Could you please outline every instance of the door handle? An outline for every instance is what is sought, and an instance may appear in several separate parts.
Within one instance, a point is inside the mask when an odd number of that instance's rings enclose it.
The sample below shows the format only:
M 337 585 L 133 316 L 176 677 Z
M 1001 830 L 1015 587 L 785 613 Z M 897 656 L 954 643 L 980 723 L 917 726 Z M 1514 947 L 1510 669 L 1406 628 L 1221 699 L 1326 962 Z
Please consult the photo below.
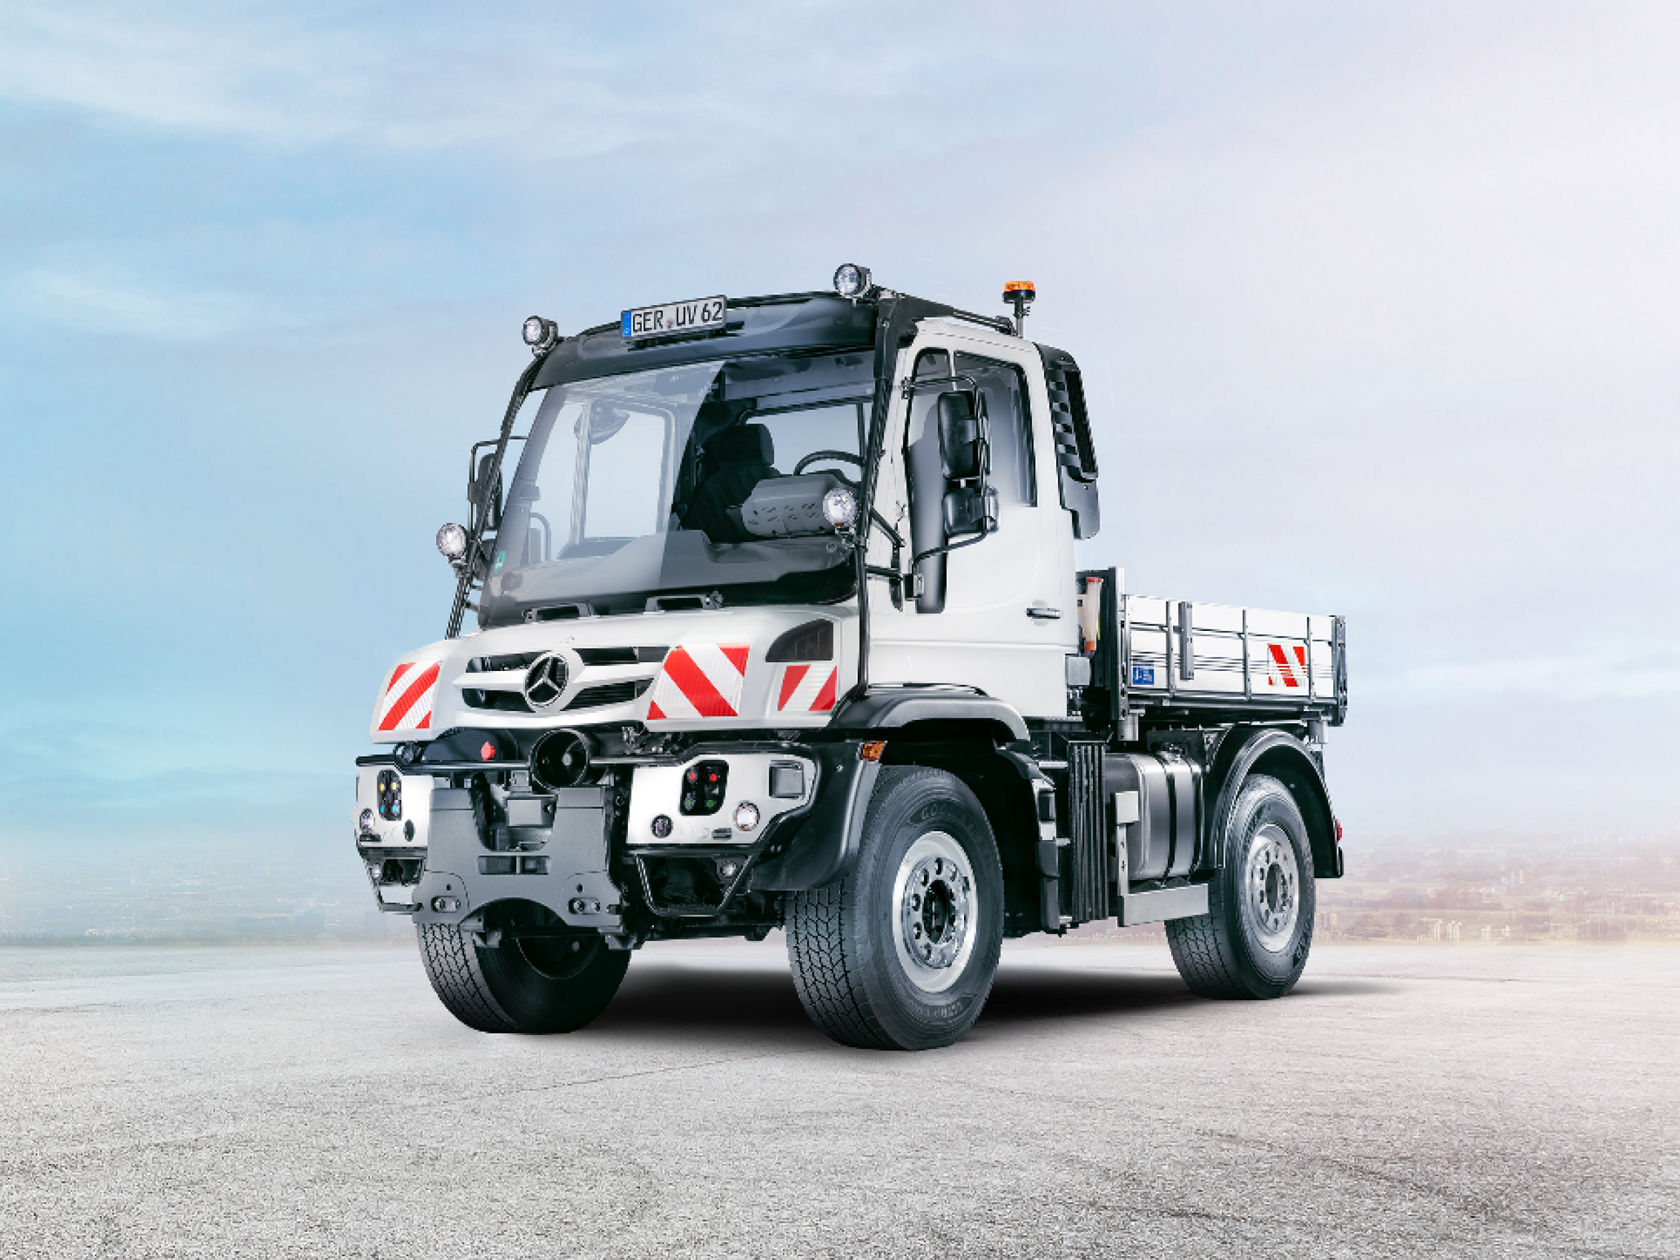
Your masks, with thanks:
M 1029 618 L 1045 620 L 1061 618 L 1061 610 L 1042 601 L 1036 601 L 1025 610 Z

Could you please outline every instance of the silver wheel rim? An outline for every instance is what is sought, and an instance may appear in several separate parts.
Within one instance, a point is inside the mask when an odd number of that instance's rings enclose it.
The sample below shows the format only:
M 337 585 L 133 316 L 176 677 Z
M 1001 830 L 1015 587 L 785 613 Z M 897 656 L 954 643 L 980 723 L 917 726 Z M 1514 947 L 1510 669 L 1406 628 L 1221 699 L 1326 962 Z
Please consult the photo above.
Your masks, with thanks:
M 893 886 L 894 927 L 893 936 L 902 969 L 914 985 L 926 993 L 939 993 L 952 986 L 964 971 L 977 939 L 975 882 L 972 866 L 960 844 L 946 832 L 928 832 L 913 843 L 901 861 Z
M 1256 832 L 1250 847 L 1245 872 L 1245 891 L 1260 946 L 1272 953 L 1283 953 L 1289 944 L 1299 915 L 1299 871 L 1293 845 L 1288 835 L 1277 824 L 1267 823 Z

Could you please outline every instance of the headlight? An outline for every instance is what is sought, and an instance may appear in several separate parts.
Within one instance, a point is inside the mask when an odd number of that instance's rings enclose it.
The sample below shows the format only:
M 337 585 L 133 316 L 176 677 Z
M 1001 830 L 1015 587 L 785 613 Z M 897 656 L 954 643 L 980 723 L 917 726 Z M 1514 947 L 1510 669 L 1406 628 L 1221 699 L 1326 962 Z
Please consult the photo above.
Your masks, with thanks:
M 359 829 L 361 834 L 372 834 L 374 830 L 374 810 L 365 807 L 361 812 L 359 818 Z
M 838 295 L 848 298 L 859 298 L 867 295 L 873 287 L 871 274 L 868 268 L 857 264 L 846 263 L 840 266 L 834 274 L 833 285 Z
M 757 806 L 751 802 L 744 802 L 739 804 L 734 812 L 734 822 L 736 827 L 743 832 L 749 832 L 756 828 L 759 822 L 760 816 Z
M 825 519 L 836 530 L 850 529 L 856 522 L 858 511 L 858 504 L 855 494 L 847 487 L 834 487 L 824 495 L 822 506 Z
M 447 523 L 438 530 L 436 536 L 436 545 L 441 554 L 453 564 L 465 557 L 468 539 L 467 532 L 462 525 L 455 523 Z

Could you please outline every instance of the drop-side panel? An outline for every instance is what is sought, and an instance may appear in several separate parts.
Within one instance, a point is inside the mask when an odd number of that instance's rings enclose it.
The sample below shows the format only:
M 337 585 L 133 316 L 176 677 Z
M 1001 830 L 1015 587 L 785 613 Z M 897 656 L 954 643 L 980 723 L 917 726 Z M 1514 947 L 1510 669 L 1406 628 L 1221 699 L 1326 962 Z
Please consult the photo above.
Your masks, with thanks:
M 1336 618 L 1327 615 L 1296 613 L 1123 594 L 1119 604 L 1124 650 L 1121 683 L 1135 706 L 1182 701 L 1240 707 L 1336 710 L 1338 703 L 1339 654 L 1343 650 Z

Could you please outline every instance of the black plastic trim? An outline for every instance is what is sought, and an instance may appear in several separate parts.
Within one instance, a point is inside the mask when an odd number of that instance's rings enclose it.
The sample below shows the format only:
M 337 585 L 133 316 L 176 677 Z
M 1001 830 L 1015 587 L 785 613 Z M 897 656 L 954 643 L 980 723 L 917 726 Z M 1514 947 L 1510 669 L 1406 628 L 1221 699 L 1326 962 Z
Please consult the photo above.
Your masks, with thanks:
M 1040 344 L 1037 348 L 1041 356 L 1050 404 L 1061 501 L 1062 506 L 1072 514 L 1075 537 L 1082 540 L 1094 537 L 1100 530 L 1100 516 L 1095 448 L 1085 404 L 1081 374 L 1072 356 L 1056 348 Z
M 1241 786 L 1251 772 L 1266 773 L 1281 780 L 1290 791 L 1302 813 L 1312 845 L 1316 879 L 1341 878 L 1344 861 L 1337 841 L 1335 814 L 1320 767 L 1306 746 L 1288 732 L 1274 728 L 1238 728 L 1223 739 L 1205 783 L 1220 783 L 1215 806 L 1204 815 L 1203 860 L 1197 864 L 1200 871 L 1222 866 L 1225 828 Z
M 770 646 L 764 659 L 770 663 L 784 663 L 834 660 L 834 622 L 827 618 L 816 618 L 798 625 L 780 635 Z
M 879 770 L 879 762 L 859 759 L 860 741 L 844 741 L 806 749 L 819 763 L 819 786 L 812 806 L 800 815 L 797 830 L 779 829 L 751 874 L 748 887 L 754 891 L 794 891 L 822 887 L 848 871 L 860 848 L 864 818 Z
M 622 337 L 619 323 L 602 325 L 561 341 L 544 358 L 532 388 L 626 372 L 746 355 L 799 350 L 865 350 L 873 346 L 877 308 L 870 302 L 856 302 L 821 292 L 728 300 L 729 316 L 726 331 L 672 341 L 631 341 Z
M 960 723 L 987 728 L 1000 742 L 1025 741 L 1030 736 L 1024 719 L 1013 707 L 982 692 L 949 686 L 880 686 L 867 689 L 862 696 L 846 700 L 834 714 L 827 729 L 836 732 L 868 732 L 900 729 L 921 723 Z

